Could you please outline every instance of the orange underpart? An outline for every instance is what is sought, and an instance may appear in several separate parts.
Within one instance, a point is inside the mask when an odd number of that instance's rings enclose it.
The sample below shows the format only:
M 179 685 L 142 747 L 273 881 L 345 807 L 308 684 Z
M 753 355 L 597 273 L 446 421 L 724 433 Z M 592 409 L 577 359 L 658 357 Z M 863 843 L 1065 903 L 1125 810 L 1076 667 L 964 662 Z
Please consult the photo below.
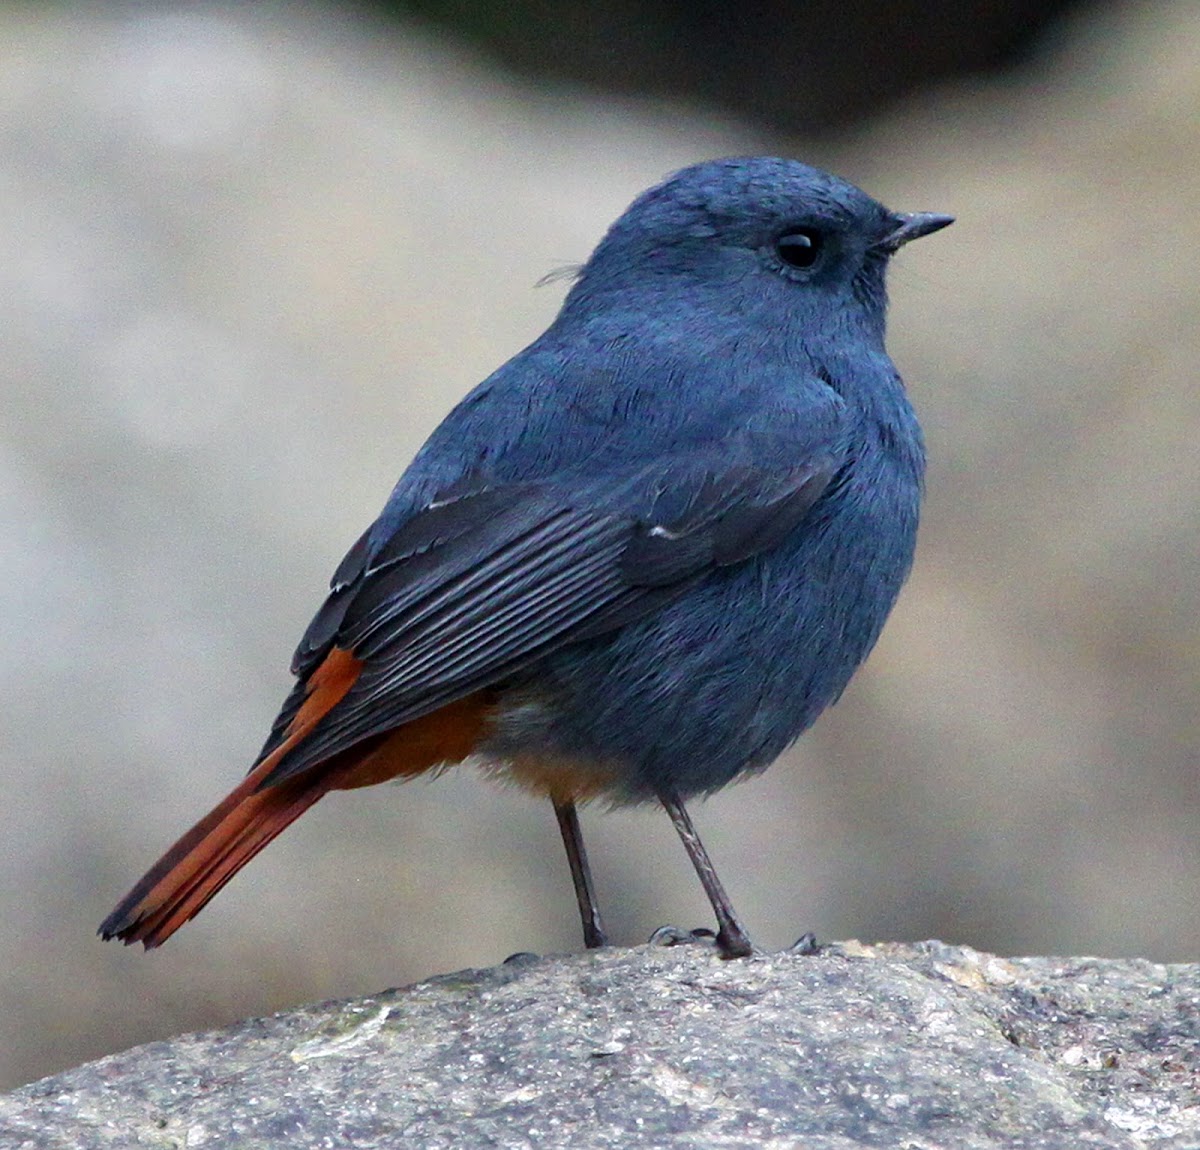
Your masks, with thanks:
M 350 789 L 377 784 L 396 778 L 416 775 L 442 764 L 457 764 L 473 753 L 483 736 L 491 707 L 481 693 L 449 704 L 427 715 L 408 723 L 385 736 L 375 747 L 356 759 L 352 766 L 338 767 L 333 788 Z
M 515 782 L 523 788 L 539 795 L 546 795 L 556 802 L 583 802 L 613 790 L 616 771 L 604 764 L 548 755 L 520 755 L 494 768 L 494 772 L 498 777 Z

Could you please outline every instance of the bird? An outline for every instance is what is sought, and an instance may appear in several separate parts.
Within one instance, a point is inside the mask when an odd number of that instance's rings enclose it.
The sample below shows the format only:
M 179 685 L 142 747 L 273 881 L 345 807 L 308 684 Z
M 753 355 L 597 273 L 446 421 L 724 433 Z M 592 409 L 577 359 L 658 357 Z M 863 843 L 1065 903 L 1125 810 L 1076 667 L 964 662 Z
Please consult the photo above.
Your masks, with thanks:
M 155 863 L 99 927 L 101 936 L 156 948 L 201 910 L 262 848 L 328 792 L 408 778 L 468 760 L 551 801 L 565 847 L 587 948 L 608 944 L 577 814 L 585 802 L 659 803 L 675 826 L 713 908 L 721 957 L 751 955 L 752 945 L 684 804 L 767 767 L 839 697 L 880 634 L 913 561 L 926 462 L 921 428 L 885 346 L 886 266 L 902 245 L 951 224 L 948 214 L 893 212 L 844 179 L 793 159 L 733 156 L 685 167 L 641 194 L 604 234 L 547 330 L 467 394 L 421 446 L 373 523 L 347 552 L 292 659 L 295 681 L 249 774 Z

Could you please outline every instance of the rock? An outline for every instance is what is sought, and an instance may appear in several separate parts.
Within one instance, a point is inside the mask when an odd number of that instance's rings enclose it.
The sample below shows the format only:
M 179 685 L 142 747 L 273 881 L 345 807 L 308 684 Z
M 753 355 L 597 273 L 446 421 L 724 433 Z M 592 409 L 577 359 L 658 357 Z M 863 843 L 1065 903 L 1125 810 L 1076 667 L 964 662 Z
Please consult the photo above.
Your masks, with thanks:
M 464 971 L 361 999 L 325 1003 L 126 1051 L 37 1082 L 0 1099 L 0 1146 L 16 1149 L 68 1144 L 78 1150 L 140 1146 L 224 1148 L 303 1147 L 639 1147 L 973 1148 L 1194 1147 L 1200 1144 L 1200 966 L 1163 966 L 1137 960 L 1001 958 L 936 942 L 869 946 L 855 942 L 819 948 L 814 956 L 787 952 L 722 963 L 708 944 L 620 949 Z

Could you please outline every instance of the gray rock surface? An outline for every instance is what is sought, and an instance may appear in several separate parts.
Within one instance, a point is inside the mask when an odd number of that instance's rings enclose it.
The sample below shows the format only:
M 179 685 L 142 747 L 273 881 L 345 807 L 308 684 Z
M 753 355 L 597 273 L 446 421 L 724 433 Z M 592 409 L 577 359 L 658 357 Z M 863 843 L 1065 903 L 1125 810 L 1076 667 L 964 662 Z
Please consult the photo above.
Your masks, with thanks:
M 571 957 L 520 957 L 492 970 L 468 970 L 369 997 L 306 1007 L 213 1032 L 145 1045 L 37 1082 L 0 1100 L 0 1145 L 9 1150 L 62 1145 L 88 1150 L 147 1146 L 250 1150 L 259 1147 L 583 1148 L 752 1147 L 848 1150 L 853 1147 L 974 1148 L 1180 1148 L 1200 1146 L 1200 967 L 1089 959 L 1002 958 L 932 942 L 913 945 L 836 944 L 811 955 L 787 952 L 727 964 L 706 945 L 614 949 Z

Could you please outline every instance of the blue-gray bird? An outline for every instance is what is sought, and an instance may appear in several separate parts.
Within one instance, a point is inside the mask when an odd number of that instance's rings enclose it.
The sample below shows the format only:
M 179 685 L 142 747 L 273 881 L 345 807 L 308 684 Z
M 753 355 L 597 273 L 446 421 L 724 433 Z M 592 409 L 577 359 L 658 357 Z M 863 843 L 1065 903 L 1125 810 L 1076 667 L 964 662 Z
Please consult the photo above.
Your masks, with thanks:
M 886 264 L 902 244 L 950 224 L 948 215 L 893 213 L 844 180 L 789 159 L 732 158 L 691 166 L 642 194 L 613 225 L 580 272 L 550 329 L 474 389 L 432 434 L 397 484 L 378 519 L 349 550 L 292 661 L 297 680 L 248 776 L 154 865 L 100 927 L 102 935 L 156 947 L 193 916 L 267 843 L 327 792 L 408 777 L 473 756 L 552 801 L 566 846 L 588 947 L 606 942 L 577 817 L 577 804 L 598 797 L 621 803 L 657 799 L 671 815 L 715 910 L 723 956 L 747 955 L 752 947 L 682 804 L 769 764 L 836 699 L 873 646 L 912 563 L 925 461 L 920 428 L 884 344 Z

